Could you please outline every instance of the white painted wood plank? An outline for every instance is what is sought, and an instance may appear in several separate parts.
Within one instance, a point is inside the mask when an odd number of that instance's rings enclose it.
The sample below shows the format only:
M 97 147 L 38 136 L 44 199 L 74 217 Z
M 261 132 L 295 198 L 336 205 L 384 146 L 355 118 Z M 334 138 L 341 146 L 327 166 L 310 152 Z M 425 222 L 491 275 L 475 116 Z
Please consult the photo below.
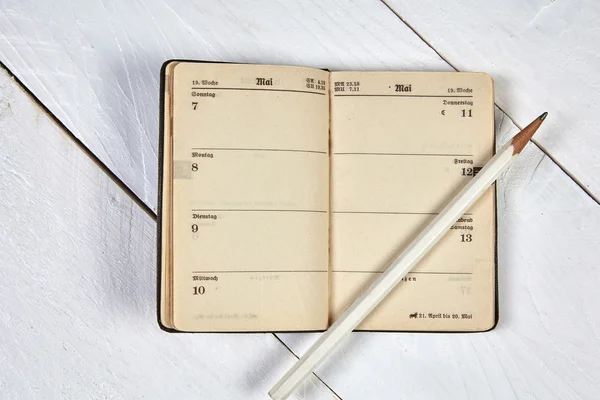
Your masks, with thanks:
M 0 58 L 114 171 L 152 207 L 155 203 L 158 67 L 167 57 L 210 58 L 237 61 L 323 66 L 335 69 L 450 69 L 380 3 L 364 1 L 351 4 L 328 2 L 291 4 L 269 2 L 166 5 L 160 2 L 105 2 L 106 7 L 62 1 L 49 5 L 6 1 L 0 18 Z M 520 250 L 512 255 L 501 255 L 503 301 L 500 330 L 485 335 L 356 335 L 343 357 L 335 359 L 321 370 L 345 399 L 415 397 L 491 397 L 486 376 L 497 397 L 514 398 L 510 385 L 520 398 L 572 396 L 590 397 L 590 380 L 598 383 L 598 341 L 592 335 L 599 323 L 591 304 L 597 301 L 598 277 L 590 266 L 598 259 L 588 249 L 597 246 L 597 212 L 572 185 L 543 159 L 535 175 L 549 168 L 556 183 L 541 184 L 537 197 L 522 185 L 533 176 L 524 174 L 506 197 L 525 196 L 525 201 L 544 201 L 538 208 L 546 214 L 567 210 L 558 222 L 543 222 L 532 204 L 525 211 L 513 204 L 506 207 L 506 220 L 501 219 L 501 241 L 512 240 L 506 248 Z M 146 309 L 135 326 L 122 335 L 130 346 L 118 339 L 123 319 L 106 326 L 97 314 L 135 313 L 126 306 L 127 271 L 146 271 L 134 304 L 147 304 L 145 289 L 154 291 L 154 274 L 142 269 L 154 265 L 154 258 L 124 251 L 113 236 L 129 228 L 127 212 L 119 210 L 121 221 L 96 217 L 96 224 L 105 224 L 113 230 L 94 231 L 92 222 L 81 223 L 95 237 L 105 238 L 112 252 L 120 252 L 109 267 L 99 261 L 91 262 L 100 251 L 72 251 L 66 255 L 52 249 L 68 246 L 69 242 L 45 244 L 46 253 L 60 258 L 44 268 L 61 266 L 74 257 L 86 267 L 85 272 L 111 289 L 112 296 L 95 295 L 92 300 L 112 304 L 110 310 L 83 302 L 82 311 L 97 315 L 89 322 L 105 329 L 88 337 L 69 335 L 64 325 L 72 326 L 68 316 L 41 323 L 45 334 L 37 332 L 35 341 L 25 346 L 27 355 L 49 346 L 51 353 L 36 357 L 38 363 L 58 355 L 57 369 L 84 367 L 78 382 L 74 377 L 64 384 L 68 394 L 92 384 L 118 391 L 129 380 L 132 386 L 143 387 L 150 381 L 149 396 L 167 395 L 165 382 L 174 383 L 183 398 L 201 388 L 209 399 L 220 385 L 230 381 L 223 398 L 238 398 L 247 372 L 274 363 L 260 388 L 254 388 L 250 399 L 264 393 L 292 363 L 281 350 L 250 351 L 249 367 L 240 366 L 230 354 L 261 341 L 237 336 L 221 340 L 154 333 L 153 310 Z M 0 381 L 27 397 L 29 385 L 57 393 L 33 362 L 24 362 L 0 344 Z M 15 248 L 32 249 L 34 244 L 22 245 L 18 237 L 44 244 L 42 233 L 29 232 L 26 224 L 33 214 L 21 210 L 22 218 L 15 220 L 14 203 L 9 214 L 20 226 L 9 243 L 1 243 L 2 255 L 10 254 L 12 264 L 20 260 Z M 546 236 L 556 260 L 568 257 L 564 266 L 576 270 L 563 290 L 557 283 L 537 279 L 545 267 Z M 97 371 L 60 353 L 55 342 L 60 334 L 80 346 L 99 347 L 109 353 L 91 358 Z M 49 191 L 42 192 L 42 198 L 56 199 L 64 213 L 99 207 L 102 202 L 72 186 L 71 193 L 80 203 L 69 203 L 70 196 Z M 37 321 L 37 308 L 47 312 L 46 298 L 39 296 L 32 301 L 23 296 L 22 317 L 2 308 L 0 321 Z M 502 233 L 507 229 L 520 230 L 523 221 L 539 225 L 540 231 L 525 231 L 538 239 L 539 256 L 524 255 L 525 249 L 512 243 L 513 237 L 525 237 L 524 233 Z M 71 302 L 85 300 L 75 283 L 77 270 L 71 266 L 66 294 L 76 300 L 63 300 L 73 316 L 80 311 Z M 208 347 L 208 357 L 221 356 L 214 373 L 199 377 L 196 371 L 210 367 L 202 361 L 183 357 L 190 348 L 199 358 Z M 82 187 L 103 196 L 109 183 L 96 181 Z M 308 343 L 306 336 L 285 335 L 299 352 Z M 27 260 L 30 269 L 43 265 L 44 254 Z M 62 170 L 82 174 L 75 158 Z M 559 372 L 573 373 L 582 369 L 572 382 L 558 377 Z M 17 200 L 28 206 L 36 187 Z M 147 347 L 163 347 L 164 361 L 150 351 Z M 28 337 L 24 322 L 20 322 L 16 335 Z M 44 225 L 53 242 L 58 228 Z M 7 226 L 6 207 L 3 203 L 1 228 Z M 23 366 L 7 376 L 7 365 Z M 90 370 L 102 377 L 92 383 Z M 566 244 L 553 244 L 561 234 Z M 109 275 L 116 264 L 121 272 Z M 135 228 L 132 235 L 139 236 L 142 228 Z M 41 180 L 52 180 L 50 175 L 42 175 Z M 32 185 L 30 178 L 19 187 Z M 525 122 L 533 115 L 523 112 Z M 65 150 L 60 157 L 73 157 Z M 561 271 L 555 263 L 549 270 Z M 576 295 L 569 291 L 574 285 L 578 291 Z M 84 288 L 94 290 L 93 281 Z M 51 220 L 59 227 L 61 218 Z M 155 370 L 166 370 L 159 377 Z M 556 311 L 562 319 L 553 319 Z
M 500 322 L 495 331 L 479 334 L 409 334 L 353 333 L 350 340 L 318 370 L 317 374 L 345 400 L 402 398 L 419 399 L 451 398 L 460 399 L 594 399 L 600 391 L 600 314 L 597 310 L 600 299 L 600 273 L 598 269 L 598 248 L 600 244 L 600 207 L 531 143 L 502 178 L 498 187 Z M 283 336 L 284 340 L 298 354 L 302 354 L 317 337 L 313 334 Z M 500 127 L 499 143 L 503 142 L 518 131 L 511 123 L 497 115 Z
M 486 71 L 495 78 L 496 103 L 520 124 L 525 124 L 545 110 L 550 113 L 543 130 L 535 137 L 552 156 L 583 184 L 596 198 L 600 198 L 600 135 L 598 131 L 600 116 L 597 110 L 600 106 L 600 59 L 598 55 L 600 39 L 600 3 L 596 1 L 579 1 L 575 2 L 547 0 L 486 2 L 465 0 L 458 2 L 388 0 L 388 4 L 437 50 L 460 70 Z
M 156 206 L 159 68 L 168 58 L 184 58 L 324 67 L 332 69 L 381 69 L 446 70 L 451 69 L 380 2 L 375 0 L 362 0 L 349 4 L 335 0 L 300 2 L 271 1 L 165 2 L 161 0 L 131 1 L 75 2 L 68 0 L 41 3 L 10 0 L 4 2 L 0 20 L 0 58 L 51 111 L 151 208 Z
M 72 398 L 165 399 L 265 399 L 280 371 L 291 367 L 295 358 L 270 334 L 238 335 L 206 334 L 169 334 L 160 330 L 156 322 L 155 221 L 136 205 L 2 70 L 0 76 L 0 235 L 1 274 L 0 285 L 0 389 L 2 399 Z M 299 399 L 332 399 L 336 396 L 313 376 L 295 397 Z

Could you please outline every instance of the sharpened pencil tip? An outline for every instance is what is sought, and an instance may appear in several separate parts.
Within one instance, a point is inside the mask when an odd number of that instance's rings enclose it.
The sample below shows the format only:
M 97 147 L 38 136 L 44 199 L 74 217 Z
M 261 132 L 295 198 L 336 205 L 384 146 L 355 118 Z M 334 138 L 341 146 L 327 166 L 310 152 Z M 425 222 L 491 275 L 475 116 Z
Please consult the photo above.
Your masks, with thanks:
M 537 118 L 527 126 L 523 129 L 514 137 L 512 141 L 513 149 L 513 154 L 519 154 L 535 133 L 543 122 L 547 115 L 547 112 L 545 112 Z

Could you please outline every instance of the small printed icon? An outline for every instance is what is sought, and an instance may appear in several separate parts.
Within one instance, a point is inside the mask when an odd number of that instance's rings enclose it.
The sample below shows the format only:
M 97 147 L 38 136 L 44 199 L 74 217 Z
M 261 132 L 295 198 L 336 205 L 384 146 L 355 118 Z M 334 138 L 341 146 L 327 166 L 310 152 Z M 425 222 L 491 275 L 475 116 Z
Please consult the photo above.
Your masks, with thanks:
M 445 110 L 442 110 L 441 113 L 441 115 L 445 115 Z
M 413 313 L 409 315 L 409 319 L 416 319 L 417 317 L 417 312 L 416 312 L 414 313 Z

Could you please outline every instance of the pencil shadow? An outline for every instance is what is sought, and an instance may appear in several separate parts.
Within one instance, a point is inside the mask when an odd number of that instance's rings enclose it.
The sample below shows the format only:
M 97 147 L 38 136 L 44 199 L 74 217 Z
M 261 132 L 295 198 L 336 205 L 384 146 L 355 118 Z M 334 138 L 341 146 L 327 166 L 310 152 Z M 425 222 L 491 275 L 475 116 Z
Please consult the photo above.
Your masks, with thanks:
M 251 370 L 247 371 L 243 383 L 243 387 L 249 390 L 254 391 L 260 388 L 263 388 L 267 379 L 274 382 L 279 378 L 278 374 L 284 375 L 285 369 L 286 358 L 292 356 L 285 347 L 281 345 L 275 337 L 272 337 L 273 341 L 278 343 L 274 344 L 269 352 L 263 353 L 260 360 L 253 366 Z M 271 332 L 264 335 L 272 336 Z
M 273 339 L 276 343 L 273 347 L 272 351 L 263 354 L 261 360 L 245 375 L 244 384 L 244 388 L 251 392 L 255 392 L 265 389 L 265 383 L 269 386 L 266 390 L 270 390 L 275 383 L 282 377 L 293 364 L 289 362 L 291 357 L 295 363 L 297 358 L 294 354 L 275 337 L 273 335 Z M 296 391 L 297 394 L 301 394 L 300 398 L 309 399 L 319 398 L 318 393 L 323 390 L 325 386 L 314 376 L 310 376 Z M 303 334 L 298 333 L 297 335 L 309 336 Z M 268 336 L 273 334 L 264 334 Z
M 525 185 L 524 179 L 528 178 L 528 174 L 515 174 L 519 164 L 526 161 L 527 155 L 523 154 L 516 160 L 514 165 L 497 180 L 496 189 L 497 259 L 498 277 L 498 296 L 500 317 L 497 329 L 505 325 L 513 325 L 515 314 L 519 312 L 519 305 L 516 298 L 510 295 L 510 291 L 504 288 L 518 287 L 519 274 L 510 258 L 511 250 L 519 247 L 515 241 L 514 226 L 510 221 L 510 214 L 515 204 L 514 189 Z M 496 107 L 495 111 L 496 121 L 495 128 L 498 148 L 516 134 L 519 130 L 505 114 Z
M 320 377 L 330 377 L 339 376 L 347 368 L 351 369 L 355 366 L 363 365 L 368 358 L 363 349 L 373 346 L 367 343 L 377 341 L 380 335 L 399 335 L 399 333 L 385 332 L 387 333 L 371 332 L 354 332 L 343 341 L 331 356 L 326 359 L 318 369 L 318 373 Z M 373 382 L 364 382 L 365 385 L 376 384 Z

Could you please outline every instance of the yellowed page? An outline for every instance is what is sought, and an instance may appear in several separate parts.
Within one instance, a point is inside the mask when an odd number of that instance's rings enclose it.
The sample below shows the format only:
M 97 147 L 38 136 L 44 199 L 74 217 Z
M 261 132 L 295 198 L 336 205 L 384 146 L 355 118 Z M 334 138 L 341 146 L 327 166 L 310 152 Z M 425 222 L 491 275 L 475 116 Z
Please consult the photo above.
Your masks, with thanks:
M 173 245 L 174 327 L 184 331 L 275 331 L 324 329 L 327 324 L 328 294 L 328 241 L 329 175 L 328 132 L 329 124 L 328 73 L 320 70 L 290 67 L 201 63 L 180 63 L 174 67 L 173 168 Z
M 331 180 L 331 287 L 330 318 L 335 319 L 390 263 L 472 177 L 473 170 L 484 165 L 493 155 L 493 84 L 488 75 L 473 73 L 383 72 L 336 72 L 331 74 L 331 139 L 332 143 Z M 494 190 L 490 189 L 360 326 L 361 330 L 405 330 L 468 331 L 489 329 L 495 324 L 495 252 Z

